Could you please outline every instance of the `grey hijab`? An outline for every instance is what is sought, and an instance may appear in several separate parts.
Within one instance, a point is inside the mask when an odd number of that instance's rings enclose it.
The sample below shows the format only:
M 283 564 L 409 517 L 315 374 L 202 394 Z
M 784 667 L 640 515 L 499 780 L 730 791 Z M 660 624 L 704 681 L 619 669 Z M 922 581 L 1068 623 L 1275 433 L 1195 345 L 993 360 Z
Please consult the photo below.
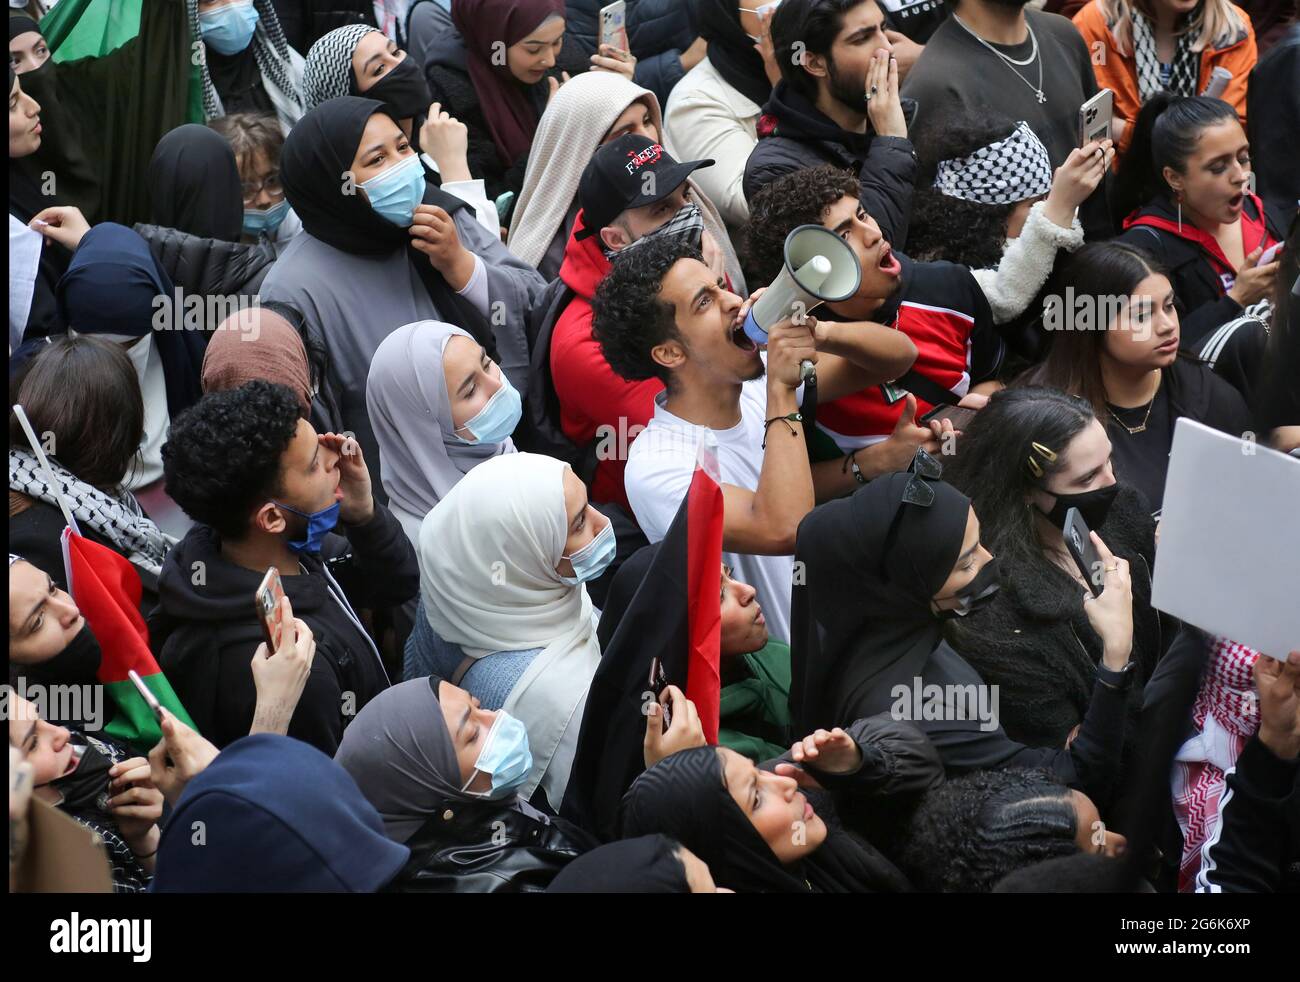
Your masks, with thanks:
M 431 676 L 396 684 L 372 699 L 347 728 L 334 758 L 356 782 L 365 797 L 380 814 L 387 836 L 403 844 L 424 824 L 441 803 L 449 799 L 469 801 L 478 799 L 461 791 L 460 771 L 453 742 L 438 699 L 439 676 Z
M 512 440 L 489 444 L 465 444 L 455 437 L 450 401 L 443 369 L 443 354 L 450 337 L 461 336 L 478 345 L 467 331 L 440 321 L 426 320 L 400 327 L 381 342 L 372 359 L 366 389 L 368 415 L 380 448 L 381 478 L 391 506 L 414 541 L 418 542 L 418 528 L 425 515 L 476 465 L 499 454 L 516 452 Z

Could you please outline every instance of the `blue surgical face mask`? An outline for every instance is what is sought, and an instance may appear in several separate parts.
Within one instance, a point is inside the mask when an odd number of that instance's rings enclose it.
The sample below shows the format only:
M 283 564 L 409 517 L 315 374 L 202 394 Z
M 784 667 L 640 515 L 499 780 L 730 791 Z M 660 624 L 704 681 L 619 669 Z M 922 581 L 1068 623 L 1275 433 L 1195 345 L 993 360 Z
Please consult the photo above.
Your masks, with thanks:
M 413 154 L 395 165 L 388 168 L 358 186 L 364 189 L 371 208 L 384 219 L 400 227 L 408 227 L 412 224 L 414 209 L 422 200 L 425 189 L 425 177 L 418 155 Z
M 285 199 L 264 210 L 252 209 L 244 209 L 243 230 L 245 234 L 256 237 L 263 235 L 272 236 L 280 226 L 289 211 L 289 202 Z
M 324 509 L 313 513 L 305 513 L 283 503 L 272 501 L 279 507 L 307 519 L 307 527 L 304 540 L 291 540 L 286 544 L 294 553 L 319 553 L 325 537 L 337 525 L 341 502 L 336 502 Z
M 202 41 L 220 54 L 230 56 L 240 53 L 248 47 L 259 21 L 259 15 L 251 0 L 239 0 L 237 2 L 199 13 L 198 22 Z
M 607 518 L 605 528 L 586 545 L 569 556 L 561 556 L 570 560 L 575 573 L 574 577 L 561 576 L 561 580 L 567 584 L 575 586 L 582 582 L 590 581 L 599 577 L 611 563 L 616 553 L 617 543 L 611 522 Z
M 497 799 L 509 796 L 522 786 L 531 770 L 533 762 L 529 748 L 527 731 L 522 722 L 503 710 L 499 710 L 486 738 L 484 746 L 475 765 L 475 772 L 491 774 L 491 790 L 477 792 L 468 790 L 476 775 L 472 775 L 461 790 L 476 796 Z
M 470 444 L 492 444 L 502 442 L 513 433 L 522 416 L 522 402 L 520 394 L 503 374 L 501 388 L 487 401 L 482 410 L 460 427 L 469 431 L 473 439 L 467 439 L 454 434 L 460 442 Z

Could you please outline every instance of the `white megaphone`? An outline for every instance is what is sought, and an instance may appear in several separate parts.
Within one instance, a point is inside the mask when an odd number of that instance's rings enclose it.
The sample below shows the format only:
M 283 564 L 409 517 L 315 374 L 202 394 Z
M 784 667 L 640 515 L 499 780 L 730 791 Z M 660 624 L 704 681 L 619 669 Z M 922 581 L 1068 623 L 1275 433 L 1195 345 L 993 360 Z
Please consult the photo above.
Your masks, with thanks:
M 804 315 L 823 302 L 839 302 L 852 297 L 860 287 L 861 269 L 855 253 L 838 235 L 819 225 L 807 224 L 794 228 L 784 241 L 784 268 L 749 310 L 742 328 L 756 344 L 767 344 L 769 327 L 785 319 Z M 812 363 L 805 361 L 802 366 L 805 378 L 812 374 Z

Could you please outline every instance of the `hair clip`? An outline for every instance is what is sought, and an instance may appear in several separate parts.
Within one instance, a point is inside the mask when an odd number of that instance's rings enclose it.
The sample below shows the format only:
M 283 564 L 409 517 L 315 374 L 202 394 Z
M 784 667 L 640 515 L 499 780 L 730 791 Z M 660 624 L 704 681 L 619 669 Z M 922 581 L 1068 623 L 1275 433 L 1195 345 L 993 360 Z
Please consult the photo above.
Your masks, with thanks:
M 1055 452 L 1038 442 L 1033 442 L 1030 447 L 1048 461 L 1054 463 L 1057 459 L 1057 455 Z
M 1034 477 L 1041 478 L 1045 475 L 1040 465 L 1031 457 L 1027 458 L 1027 464 Z

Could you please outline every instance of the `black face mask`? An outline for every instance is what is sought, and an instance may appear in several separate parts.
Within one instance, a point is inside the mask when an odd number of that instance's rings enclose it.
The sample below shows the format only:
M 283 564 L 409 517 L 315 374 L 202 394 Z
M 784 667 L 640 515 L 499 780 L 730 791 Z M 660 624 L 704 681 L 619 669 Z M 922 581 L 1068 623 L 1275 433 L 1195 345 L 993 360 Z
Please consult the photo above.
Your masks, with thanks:
M 384 102 L 398 120 L 416 117 L 427 112 L 432 100 L 428 86 L 422 72 L 408 53 L 403 59 L 365 93 L 363 97 Z
M 45 684 L 85 685 L 95 684 L 102 657 L 102 652 L 99 644 L 87 623 L 82 628 L 64 650 L 46 661 L 22 667 L 21 672 L 33 681 Z
M 1112 504 L 1119 489 L 1119 483 L 1114 483 L 1109 486 L 1071 495 L 1055 495 L 1055 506 L 1045 515 L 1058 528 L 1064 529 L 1066 514 L 1071 507 L 1078 508 L 1081 516 L 1090 530 L 1098 530 L 1104 525 Z
M 938 616 L 941 621 L 966 616 L 972 612 L 988 605 L 1000 588 L 1000 573 L 999 560 L 995 556 L 983 566 L 973 579 L 954 594 L 953 599 L 959 600 L 960 604 L 957 608 L 940 610 Z
M 80 761 L 75 770 L 68 775 L 52 780 L 49 784 L 63 795 L 62 807 L 69 809 L 84 809 L 93 808 L 105 813 L 109 812 L 108 801 L 111 796 L 109 790 L 110 780 L 109 771 L 116 761 L 96 746 L 97 741 L 90 740 L 82 735 L 74 734 L 71 742 L 82 747 Z

